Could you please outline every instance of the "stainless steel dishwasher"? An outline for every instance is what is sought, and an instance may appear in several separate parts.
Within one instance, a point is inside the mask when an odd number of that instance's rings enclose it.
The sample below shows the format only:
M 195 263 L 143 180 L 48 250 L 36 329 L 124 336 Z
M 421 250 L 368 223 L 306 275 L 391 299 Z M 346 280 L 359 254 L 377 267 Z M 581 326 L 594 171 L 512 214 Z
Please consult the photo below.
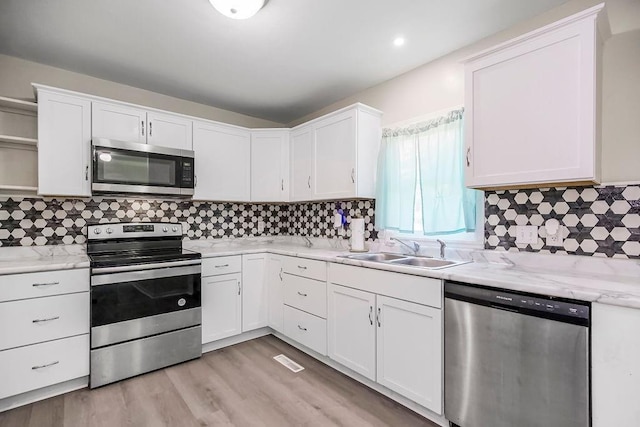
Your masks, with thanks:
M 456 427 L 590 427 L 590 307 L 588 303 L 445 281 L 445 417 Z

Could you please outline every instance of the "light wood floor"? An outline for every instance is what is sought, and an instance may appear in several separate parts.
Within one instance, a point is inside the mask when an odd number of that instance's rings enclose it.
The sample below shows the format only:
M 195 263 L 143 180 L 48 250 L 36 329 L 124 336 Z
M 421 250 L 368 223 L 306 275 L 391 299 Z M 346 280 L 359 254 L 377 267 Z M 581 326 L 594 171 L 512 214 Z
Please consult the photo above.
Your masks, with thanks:
M 274 337 L 268 336 L 205 354 L 201 359 L 168 368 L 93 390 L 84 389 L 15 409 L 0 414 L 0 427 L 27 427 L 150 426 L 267 426 L 437 426 L 422 417 L 321 363 Z M 271 357 L 282 353 L 304 366 L 305 370 L 296 374 L 274 361 Z

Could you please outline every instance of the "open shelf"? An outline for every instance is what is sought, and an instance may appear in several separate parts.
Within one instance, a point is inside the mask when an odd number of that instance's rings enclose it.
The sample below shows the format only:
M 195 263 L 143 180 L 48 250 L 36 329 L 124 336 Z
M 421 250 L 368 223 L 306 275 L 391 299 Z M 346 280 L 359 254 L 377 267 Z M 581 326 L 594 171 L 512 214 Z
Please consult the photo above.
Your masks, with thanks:
M 35 113 L 37 112 L 37 102 L 25 101 L 23 100 L 0 96 L 0 107 L 12 108 L 13 109 L 28 111 Z
M 37 146 L 37 139 L 14 136 L 4 135 L 0 135 L 0 142 L 1 142 L 26 145 Z

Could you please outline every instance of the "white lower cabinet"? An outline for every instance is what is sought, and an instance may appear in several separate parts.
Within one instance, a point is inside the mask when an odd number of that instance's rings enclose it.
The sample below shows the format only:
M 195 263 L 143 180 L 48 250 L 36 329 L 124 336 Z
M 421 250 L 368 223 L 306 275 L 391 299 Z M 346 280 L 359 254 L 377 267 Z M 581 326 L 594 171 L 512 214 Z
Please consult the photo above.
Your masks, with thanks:
M 279 332 L 283 333 L 283 297 L 284 293 L 283 282 L 283 269 L 282 264 L 283 260 L 281 255 L 268 254 L 267 263 L 267 271 L 266 276 L 268 300 L 268 326 Z
M 390 295 L 394 295 L 394 275 L 399 283 L 406 279 L 406 275 L 381 272 L 378 281 L 376 272 L 372 273 L 370 269 L 360 269 L 368 274 L 356 275 L 358 267 L 334 268 L 335 264 L 330 264 L 328 291 L 328 354 L 331 359 L 438 414 L 442 414 L 443 369 L 442 364 L 442 310 L 436 308 L 362 290 L 370 287 Z M 437 286 L 441 288 L 442 284 L 426 278 L 421 286 Z M 341 281 L 361 289 L 356 289 L 336 284 Z M 407 288 L 399 291 L 406 295 Z M 434 305 L 441 303 L 434 299 Z
M 327 329 L 326 320 L 321 318 L 286 305 L 284 307 L 284 334 L 290 338 L 319 353 L 323 355 L 327 355 Z
M 241 273 L 228 274 L 208 277 L 203 277 L 201 287 L 202 309 L 202 340 L 203 344 L 236 335 L 241 333 L 242 329 L 242 310 L 241 281 L 242 277 Z
M 0 395 L 1 399 L 89 375 L 89 334 L 83 335 L 26 346 L 0 352 Z
M 435 412 L 441 415 L 442 411 L 442 319 L 441 310 L 405 301 L 377 295 L 377 382 Z
M 328 354 L 330 358 L 373 381 L 376 381 L 376 329 L 374 325 L 375 319 L 376 295 L 371 293 L 331 284 L 328 289 L 328 314 L 327 318 L 328 334 Z
M 245 332 L 267 326 L 268 322 L 268 303 L 267 292 L 268 290 L 265 276 L 267 259 L 266 253 L 258 254 L 242 255 L 242 332 Z

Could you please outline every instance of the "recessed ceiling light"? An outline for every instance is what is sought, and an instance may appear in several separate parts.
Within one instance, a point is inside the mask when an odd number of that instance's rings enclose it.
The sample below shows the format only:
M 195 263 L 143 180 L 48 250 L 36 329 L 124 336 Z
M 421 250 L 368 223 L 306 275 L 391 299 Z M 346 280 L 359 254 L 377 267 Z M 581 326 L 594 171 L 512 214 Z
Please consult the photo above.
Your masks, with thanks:
M 233 19 L 246 19 L 251 17 L 254 15 L 264 6 L 265 0 L 209 0 L 213 7 L 221 13 L 226 16 Z
M 400 36 L 398 37 L 396 37 L 393 41 L 394 46 L 399 47 L 404 45 L 405 43 L 405 38 Z

